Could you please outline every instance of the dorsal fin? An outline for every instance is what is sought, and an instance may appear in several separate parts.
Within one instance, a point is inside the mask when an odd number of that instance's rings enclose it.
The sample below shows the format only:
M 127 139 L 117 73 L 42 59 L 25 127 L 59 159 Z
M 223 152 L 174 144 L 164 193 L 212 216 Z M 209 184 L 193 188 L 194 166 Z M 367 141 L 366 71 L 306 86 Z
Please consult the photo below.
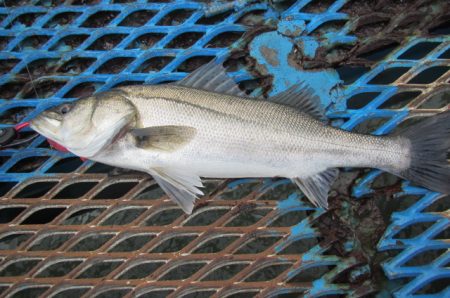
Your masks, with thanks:
M 225 69 L 222 64 L 218 64 L 214 59 L 212 61 L 202 66 L 191 73 L 181 80 L 175 83 L 177 85 L 210 91 L 225 94 L 239 96 L 245 96 L 245 93 L 241 91 L 235 81 L 227 75 Z
M 269 98 L 268 100 L 275 103 L 282 104 L 290 106 L 310 115 L 315 118 L 321 121 L 326 122 L 327 120 L 324 109 L 320 105 L 320 100 L 318 96 L 314 94 L 314 91 L 303 82 L 301 83 L 290 87 L 286 90 L 274 96 Z

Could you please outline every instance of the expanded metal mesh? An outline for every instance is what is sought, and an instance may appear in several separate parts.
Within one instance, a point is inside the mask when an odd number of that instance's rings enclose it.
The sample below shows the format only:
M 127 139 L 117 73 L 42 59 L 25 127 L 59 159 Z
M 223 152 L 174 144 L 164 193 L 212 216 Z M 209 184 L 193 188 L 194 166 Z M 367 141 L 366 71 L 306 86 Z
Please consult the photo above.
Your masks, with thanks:
M 427 294 L 443 297 L 450 294 L 447 287 L 450 276 L 448 198 L 404 183 L 378 171 L 350 171 L 344 174 L 331 195 L 331 211 L 325 213 L 308 205 L 296 187 L 286 180 L 254 179 L 208 182 L 208 195 L 198 201 L 194 213 L 188 217 L 168 199 L 149 176 L 136 172 L 116 173 L 114 169 L 52 150 L 44 139 L 38 138 L 26 146 L 1 151 L 0 190 L 0 295 L 7 297 L 126 297 L 249 297 L 345 295 L 364 296 L 382 289 L 400 296 Z M 231 47 L 246 53 L 245 42 L 238 41 L 246 30 L 249 38 L 265 31 L 276 30 L 276 21 L 305 21 L 305 35 L 323 40 L 315 56 L 294 56 L 294 61 L 303 69 L 314 71 L 324 67 L 336 67 L 345 85 L 338 97 L 348 108 L 330 110 L 329 116 L 345 129 L 381 134 L 407 124 L 413 119 L 447 109 L 450 78 L 449 4 L 445 1 L 331 1 L 299 0 L 261 3 L 242 1 L 209 4 L 181 1 L 155 3 L 118 1 L 4 1 L 5 7 L 0 9 L 0 98 L 1 128 L 29 119 L 50 106 L 121 85 L 162 83 L 177 80 L 214 57 L 226 57 Z M 268 90 L 267 81 L 254 81 L 252 75 L 242 69 L 232 74 L 248 92 L 259 86 Z M 386 260 L 383 268 L 390 281 L 384 280 L 376 270 L 378 259 Z M 292 35 L 292 43 L 300 48 L 300 41 Z M 376 242 L 380 251 L 390 251 L 388 256 L 375 251 Z M 358 199 L 350 198 L 349 185 L 354 196 L 368 196 Z

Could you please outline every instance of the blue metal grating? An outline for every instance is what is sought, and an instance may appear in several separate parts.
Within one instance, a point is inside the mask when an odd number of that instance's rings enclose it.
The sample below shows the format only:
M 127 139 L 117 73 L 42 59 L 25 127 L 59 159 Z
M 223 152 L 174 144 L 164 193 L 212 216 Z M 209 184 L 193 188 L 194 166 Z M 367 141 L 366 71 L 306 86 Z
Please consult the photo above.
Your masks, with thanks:
M 3 194 L 0 211 L 15 208 L 16 217 L 0 225 L 0 248 L 10 236 L 33 235 L 17 244 L 20 254 L 10 249 L 0 250 L 0 290 L 5 295 L 49 296 L 72 288 L 87 296 L 106 295 L 130 296 L 167 291 L 176 297 L 194 295 L 225 297 L 239 293 L 247 297 L 255 295 L 272 297 L 289 293 L 311 297 L 346 294 L 359 297 L 377 292 L 381 295 L 443 297 L 450 295 L 448 261 L 449 235 L 448 198 L 398 181 L 390 188 L 382 181 L 391 179 L 381 172 L 347 171 L 349 182 L 343 178 L 332 201 L 340 211 L 325 212 L 311 207 L 287 180 L 266 180 L 244 179 L 219 185 L 192 216 L 218 219 L 213 223 L 202 222 L 199 226 L 215 226 L 221 238 L 231 231 L 241 238 L 226 248 L 225 254 L 239 264 L 252 264 L 233 280 L 216 284 L 197 282 L 224 262 L 205 258 L 211 264 L 177 285 L 154 280 L 194 260 L 173 256 L 145 282 L 120 283 L 120 276 L 141 261 L 156 260 L 154 253 L 146 256 L 144 250 L 163 246 L 157 239 L 175 235 L 172 231 L 157 237 L 159 230 L 142 228 L 142 222 L 156 217 L 160 212 L 176 210 L 157 193 L 158 201 L 138 201 L 152 183 L 144 176 L 109 177 L 108 171 L 89 161 L 82 163 L 69 155 L 51 150 L 42 138 L 37 138 L 24 148 L 1 150 L 0 180 Z M 307 81 L 316 90 L 335 125 L 345 129 L 378 134 L 387 133 L 415 118 L 429 115 L 448 109 L 448 86 L 450 82 L 450 40 L 445 22 L 450 8 L 446 1 L 420 1 L 391 3 L 356 1 L 313 1 L 309 0 L 264 2 L 246 1 L 204 3 L 183 1 L 148 3 L 141 1 L 121 4 L 106 0 L 79 5 L 84 1 L 70 1 L 60 5 L 51 1 L 33 1 L 29 6 L 13 0 L 0 10 L 0 58 L 3 62 L 0 89 L 1 129 L 31 118 L 50 106 L 125 84 L 154 84 L 178 80 L 211 57 L 226 59 L 232 53 L 243 52 L 253 58 L 232 74 L 238 82 L 250 82 L 257 74 L 271 76 L 273 85 L 257 87 L 253 94 L 276 93 L 301 80 Z M 361 257 L 360 239 L 338 235 L 346 231 L 332 228 L 338 223 L 351 229 L 345 214 L 369 205 L 371 201 L 388 201 L 380 211 L 393 212 L 389 205 L 404 207 L 404 201 L 413 200 L 411 207 L 392 213 L 391 222 L 378 241 L 378 251 L 398 252 L 391 257 L 384 257 L 383 270 L 390 281 L 371 278 L 375 273 L 370 261 Z M 148 235 L 147 245 L 135 250 L 144 253 L 141 260 L 134 256 L 107 275 L 105 284 L 86 279 L 76 282 L 87 268 L 100 260 L 83 254 L 75 255 L 70 251 L 77 239 L 89 239 L 90 232 L 119 235 L 96 250 L 121 263 L 127 254 L 110 255 L 110 251 L 129 236 Z M 259 228 L 268 236 L 281 238 L 267 246 L 263 257 L 255 257 L 258 261 L 235 259 L 236 251 Z M 64 262 L 80 260 L 84 262 L 67 275 L 69 282 L 55 278 L 53 283 L 38 276 L 55 261 L 56 251 L 65 255 Z M 181 251 L 191 256 L 194 248 L 212 239 L 202 228 L 189 228 L 189 219 L 179 215 L 174 216 L 174 231 L 178 229 L 184 238 L 201 236 Z M 52 231 L 68 235 L 81 234 L 57 248 L 33 253 L 33 248 Z M 87 208 L 98 210 L 88 214 L 94 218 L 92 231 L 86 223 L 78 228 L 60 228 L 76 213 Z M 8 278 L 1 274 L 12 264 L 33 258 L 42 263 L 21 267 L 28 279 Z M 254 221 L 253 228 L 230 230 L 221 227 L 233 222 L 243 209 Z M 29 218 L 40 210 L 56 213 L 48 227 Z M 278 219 L 292 216 L 293 212 L 304 214 L 296 221 L 277 229 L 271 225 Z M 252 277 L 251 273 L 270 267 L 274 270 L 283 265 L 287 267 L 275 278 L 266 272 L 262 277 Z M 125 228 L 95 229 L 115 217 Z M 341 200 L 346 186 L 353 186 L 351 195 L 361 199 Z M 281 256 L 291 246 L 304 246 L 306 250 Z M 246 30 L 251 34 L 252 40 L 235 42 Z M 330 215 L 332 235 L 325 233 Z M 134 220 L 127 222 L 124 214 L 131 211 Z M 155 219 L 156 228 L 166 229 L 161 222 Z M 81 189 L 76 193 L 66 190 L 71 187 Z M 23 225 L 27 220 L 34 224 L 31 228 Z M 68 194 L 83 201 L 68 200 Z M 278 282 L 276 288 L 267 281 Z M 263 47 L 274 51 L 271 56 Z M 113 188 L 122 183 L 128 186 Z

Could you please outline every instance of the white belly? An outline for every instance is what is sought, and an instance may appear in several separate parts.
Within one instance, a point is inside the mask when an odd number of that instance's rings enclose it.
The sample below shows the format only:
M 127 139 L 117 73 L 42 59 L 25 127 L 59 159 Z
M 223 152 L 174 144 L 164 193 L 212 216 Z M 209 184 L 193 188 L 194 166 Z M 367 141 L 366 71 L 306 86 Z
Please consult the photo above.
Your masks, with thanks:
M 94 157 L 93 160 L 114 166 L 147 172 L 155 168 L 170 168 L 208 178 L 233 178 L 256 177 L 285 177 L 290 178 L 302 176 L 306 177 L 323 170 L 325 160 L 316 159 L 309 157 L 305 158 L 300 154 L 288 152 L 279 152 L 274 155 L 273 148 L 255 145 L 241 147 L 227 146 L 219 144 L 211 144 L 199 148 L 195 147 L 195 141 L 191 146 L 187 146 L 175 152 L 159 152 L 146 150 L 134 147 L 125 141 L 121 141 L 108 150 Z

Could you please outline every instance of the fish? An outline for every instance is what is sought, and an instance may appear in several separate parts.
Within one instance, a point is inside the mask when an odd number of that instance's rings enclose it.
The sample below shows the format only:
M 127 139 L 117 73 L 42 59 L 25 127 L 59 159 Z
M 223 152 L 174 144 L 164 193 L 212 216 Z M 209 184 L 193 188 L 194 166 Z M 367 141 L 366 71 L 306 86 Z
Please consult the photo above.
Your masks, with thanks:
M 328 194 L 339 173 L 339 168 L 376 168 L 393 174 L 436 192 L 450 194 L 450 169 L 447 159 L 447 152 L 450 146 L 450 110 L 444 111 L 392 135 L 380 136 L 350 132 L 329 125 L 319 99 L 312 88 L 301 82 L 269 98 L 251 98 L 241 91 L 235 81 L 227 75 L 223 65 L 212 60 L 176 83 L 119 87 L 68 103 L 62 104 L 41 113 L 29 123 L 31 128 L 76 155 L 109 165 L 149 173 L 164 192 L 188 214 L 192 213 L 197 198 L 202 196 L 203 178 L 281 177 L 291 179 L 314 205 L 324 209 L 328 208 Z

